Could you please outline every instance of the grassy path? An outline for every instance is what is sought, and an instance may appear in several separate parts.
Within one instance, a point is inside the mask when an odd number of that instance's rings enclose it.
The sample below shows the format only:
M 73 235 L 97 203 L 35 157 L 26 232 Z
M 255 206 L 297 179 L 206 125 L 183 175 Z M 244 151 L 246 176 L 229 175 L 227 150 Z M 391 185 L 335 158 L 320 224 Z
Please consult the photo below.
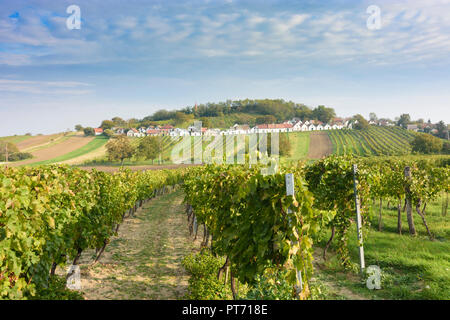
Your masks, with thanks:
M 115 300 L 130 299 L 178 299 L 184 296 L 188 283 L 188 277 L 181 264 L 182 258 L 197 247 L 190 239 L 182 199 L 182 191 L 177 191 L 171 194 L 161 196 L 151 201 L 138 211 L 135 216 L 126 220 L 119 230 L 119 234 L 107 247 L 99 263 L 93 266 L 89 265 L 92 253 L 84 254 L 81 261 L 82 290 L 85 294 L 86 299 L 111 299 Z

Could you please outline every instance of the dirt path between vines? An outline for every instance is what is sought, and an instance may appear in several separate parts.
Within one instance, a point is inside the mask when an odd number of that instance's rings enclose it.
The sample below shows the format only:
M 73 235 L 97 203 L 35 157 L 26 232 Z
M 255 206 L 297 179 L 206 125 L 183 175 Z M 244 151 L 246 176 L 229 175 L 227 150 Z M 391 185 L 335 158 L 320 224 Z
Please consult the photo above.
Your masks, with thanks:
M 310 133 L 310 140 L 308 154 L 308 159 L 320 159 L 329 155 L 332 154 L 333 150 L 332 143 L 326 131 L 314 131 Z
M 80 262 L 82 291 L 88 300 L 104 299 L 109 300 L 122 300 L 126 299 L 141 300 L 153 299 L 164 300 L 181 299 L 184 295 L 188 285 L 188 276 L 181 264 L 182 260 L 188 253 L 198 250 L 198 245 L 193 243 L 189 235 L 181 190 L 170 194 L 161 196 L 147 203 L 137 211 L 136 215 L 127 219 L 120 227 L 118 236 L 113 239 L 106 249 L 98 264 L 93 266 L 88 264 L 92 261 L 92 252 L 83 254 Z

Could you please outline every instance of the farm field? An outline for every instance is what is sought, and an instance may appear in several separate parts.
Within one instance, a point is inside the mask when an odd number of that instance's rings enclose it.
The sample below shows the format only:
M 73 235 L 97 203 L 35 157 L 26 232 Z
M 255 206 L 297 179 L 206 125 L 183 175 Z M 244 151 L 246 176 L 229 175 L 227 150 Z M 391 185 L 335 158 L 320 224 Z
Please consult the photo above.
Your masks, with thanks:
M 16 166 L 29 165 L 51 160 L 56 158 L 61 157 L 82 147 L 83 147 L 95 139 L 92 137 L 88 137 L 72 135 L 66 137 L 60 136 L 58 141 L 50 142 L 45 146 L 40 145 L 35 147 L 34 151 L 29 151 L 33 156 L 33 158 L 18 162 L 10 163 L 10 166 Z
M 74 150 L 57 157 L 52 158 L 48 160 L 34 162 L 33 165 L 43 165 L 55 163 L 64 163 L 71 162 L 68 160 L 74 160 L 75 162 L 80 161 L 84 159 L 88 159 L 97 155 L 95 152 L 100 149 L 100 155 L 105 154 L 105 149 L 103 148 L 109 139 L 103 136 L 97 136 L 92 139 L 86 144 Z
M 415 136 L 413 132 L 397 127 L 384 127 L 372 126 L 366 130 L 335 130 L 327 131 L 332 142 L 334 155 L 335 154 L 341 155 L 347 152 L 356 155 L 364 156 L 377 155 L 406 155 L 411 153 L 411 148 L 410 143 Z
M 328 155 L 332 154 L 333 149 L 332 148 L 332 144 L 330 140 L 328 132 L 324 131 L 325 132 L 311 132 L 310 137 L 310 143 L 309 141 L 310 146 L 308 154 L 308 159 L 319 159 Z

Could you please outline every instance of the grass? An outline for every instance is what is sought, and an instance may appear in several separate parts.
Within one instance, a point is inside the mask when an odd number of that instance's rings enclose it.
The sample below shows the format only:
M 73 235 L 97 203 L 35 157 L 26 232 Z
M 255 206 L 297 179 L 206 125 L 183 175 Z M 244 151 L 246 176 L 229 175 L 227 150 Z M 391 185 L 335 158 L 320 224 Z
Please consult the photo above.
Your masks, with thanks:
M 71 133 L 65 134 L 57 134 L 53 135 L 56 137 L 50 139 L 50 141 L 37 146 L 30 147 L 22 150 L 24 152 L 32 152 L 47 148 L 58 144 L 63 142 L 67 140 L 74 135 L 76 134 L 72 132 Z
M 328 132 L 333 145 L 333 151 L 338 154 L 342 154 L 346 151 L 362 156 L 379 155 L 406 155 L 411 153 L 411 148 L 410 143 L 413 139 L 416 133 L 397 127 L 386 127 L 370 126 L 370 128 L 362 130 L 331 130 Z
M 101 147 L 107 143 L 108 139 L 108 137 L 102 136 L 96 136 L 94 139 L 84 146 L 66 154 L 55 158 L 50 160 L 42 161 L 31 164 L 34 165 L 45 165 L 64 161 L 76 158 L 83 155 L 87 154 Z
M 325 267 L 320 272 L 339 285 L 369 299 L 425 299 L 446 300 L 450 299 L 450 224 L 448 220 L 448 215 L 443 216 L 441 208 L 442 198 L 429 205 L 426 214 L 427 223 L 435 237 L 434 241 L 429 240 L 421 219 L 418 215 L 414 214 L 416 230 L 419 234 L 415 237 L 409 236 L 406 214 L 402 212 L 402 235 L 397 234 L 397 209 L 388 209 L 385 202 L 382 210 L 383 232 L 378 232 L 378 203 L 373 206 L 372 226 L 364 236 L 365 240 L 364 247 L 366 267 L 372 265 L 380 266 L 382 273 L 382 289 L 373 291 L 368 289 L 360 279 L 358 274 L 342 270 L 336 256 L 325 263 Z M 358 249 L 356 239 L 356 230 L 352 228 L 349 247 L 352 261 L 358 262 Z M 319 244 L 323 247 L 325 240 Z
M 0 141 L 1 140 L 15 144 L 19 143 L 28 139 L 32 137 L 29 135 L 16 135 L 14 136 L 0 137 Z
M 290 156 L 284 158 L 287 161 L 296 161 L 306 159 L 309 150 L 310 138 L 310 132 L 293 132 L 287 134 L 291 147 L 291 151 Z

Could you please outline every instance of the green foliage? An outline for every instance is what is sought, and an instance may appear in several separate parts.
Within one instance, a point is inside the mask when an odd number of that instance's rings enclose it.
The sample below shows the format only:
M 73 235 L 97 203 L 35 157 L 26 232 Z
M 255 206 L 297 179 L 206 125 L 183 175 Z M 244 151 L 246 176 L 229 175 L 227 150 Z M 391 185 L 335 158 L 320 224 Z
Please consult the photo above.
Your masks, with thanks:
M 243 283 L 252 284 L 255 280 L 256 275 L 263 273 L 265 269 L 274 266 L 285 266 L 288 271 L 288 280 L 292 287 L 296 282 L 296 269 L 301 270 L 306 289 L 307 280 L 312 273 L 312 236 L 318 233 L 324 222 L 330 219 L 329 215 L 312 209 L 312 198 L 302 178 L 302 167 L 287 168 L 282 172 L 271 175 L 262 175 L 258 166 L 248 169 L 242 166 L 207 166 L 202 168 L 193 168 L 185 180 L 184 188 L 186 196 L 184 200 L 192 206 L 199 224 L 205 224 L 214 238 L 213 251 L 218 254 L 229 258 L 232 273 Z M 296 190 L 294 196 L 286 196 L 284 173 L 294 173 Z
M 55 275 L 55 276 L 50 277 L 49 282 L 47 287 L 39 287 L 34 296 L 29 296 L 29 300 L 84 300 L 84 296 L 81 292 L 72 290 L 66 288 L 66 281 L 65 277 Z
M 113 121 L 109 120 L 105 120 L 101 122 L 100 128 L 102 128 L 103 130 L 112 129 L 115 125 L 115 123 Z
M 397 125 L 400 126 L 405 129 L 407 128 L 407 125 L 411 123 L 411 119 L 409 114 L 402 114 L 397 122 Z
M 65 256 L 72 260 L 78 252 L 89 248 L 100 249 L 115 233 L 116 226 L 122 222 L 125 213 L 140 201 L 151 198 L 157 189 L 165 185 L 176 185 L 182 178 L 183 170 L 173 171 L 132 172 L 128 170 L 123 170 L 110 174 L 94 170 L 89 172 L 80 169 L 63 166 L 2 168 L 0 174 L 0 299 L 21 299 L 36 295 L 39 290 L 48 286 L 49 271 L 53 263 L 65 264 Z
M 289 273 L 285 270 L 278 270 L 274 268 L 266 269 L 263 275 L 257 275 L 253 285 L 249 291 L 244 299 L 257 300 L 291 300 L 295 299 L 295 292 L 292 287 L 287 278 Z
M 326 123 L 330 122 L 330 120 L 336 116 L 335 112 L 333 108 L 328 108 L 322 105 L 320 105 L 312 111 L 312 117 L 324 123 Z
M 440 139 L 433 136 L 429 134 L 423 133 L 418 133 L 414 139 L 411 143 L 412 149 L 413 151 L 428 154 L 441 152 L 443 148 L 443 140 Z
M 86 137 L 87 136 L 95 136 L 95 132 L 94 128 L 90 127 L 87 127 L 83 129 L 83 131 Z
M 267 115 L 265 116 L 261 116 L 256 118 L 256 124 L 271 124 L 276 123 L 277 119 L 272 115 Z
M 145 137 L 139 141 L 139 144 L 137 148 L 137 155 L 138 157 L 142 157 L 145 159 L 154 159 L 158 156 L 159 152 L 159 137 L 149 136 Z
M 227 292 L 224 283 L 217 278 L 220 267 L 224 264 L 224 259 L 214 257 L 208 249 L 204 249 L 199 253 L 195 254 L 191 254 L 185 257 L 182 263 L 183 266 L 190 275 L 188 293 L 185 298 L 187 299 L 200 300 L 212 300 L 225 299 L 227 296 Z
M 83 131 L 83 127 L 79 124 L 75 126 L 75 130 L 79 132 L 79 131 Z
M 132 145 L 127 137 L 121 135 L 116 138 L 112 139 L 106 144 L 107 154 L 110 161 L 120 161 L 123 163 L 124 159 L 131 158 L 135 152 L 135 148 Z
M 354 129 L 360 130 L 367 129 L 371 126 L 369 124 L 368 122 L 362 115 L 358 114 L 356 115 L 352 118 L 358 122 L 354 124 Z
M 115 135 L 114 131 L 110 129 L 105 129 L 107 130 L 104 130 L 103 134 L 108 137 L 113 137 Z

